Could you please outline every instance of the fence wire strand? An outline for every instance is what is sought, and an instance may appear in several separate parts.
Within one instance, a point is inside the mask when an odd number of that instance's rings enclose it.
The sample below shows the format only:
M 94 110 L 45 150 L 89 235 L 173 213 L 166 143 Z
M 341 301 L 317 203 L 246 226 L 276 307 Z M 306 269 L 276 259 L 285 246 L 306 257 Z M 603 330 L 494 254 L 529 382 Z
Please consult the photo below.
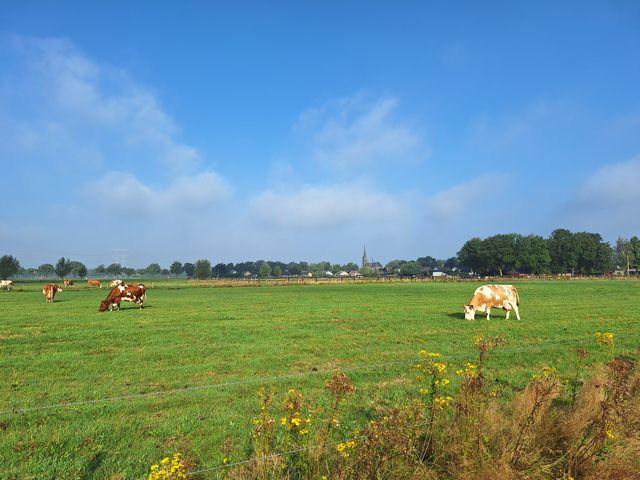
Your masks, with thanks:
M 382 368 L 395 365 L 406 365 L 414 363 L 415 359 L 377 363 L 372 363 L 344 368 L 338 368 L 322 369 L 278 375 L 267 377 L 252 378 L 226 382 L 142 393 L 70 402 L 62 402 L 54 404 L 30 407 L 16 408 L 0 411 L 0 415 L 19 414 L 45 410 L 50 410 L 113 402 L 146 398 L 163 397 L 189 392 L 215 389 L 260 383 L 268 383 L 297 378 L 330 373 L 339 370 L 346 373 L 374 368 Z M 518 353 L 533 352 L 548 346 L 558 346 L 579 347 L 592 341 L 585 340 L 575 342 L 541 342 L 535 345 L 534 348 L 500 349 L 496 352 L 496 356 L 503 353 Z M 443 357 L 452 359 L 470 357 L 474 354 L 470 352 L 450 355 L 443 354 Z

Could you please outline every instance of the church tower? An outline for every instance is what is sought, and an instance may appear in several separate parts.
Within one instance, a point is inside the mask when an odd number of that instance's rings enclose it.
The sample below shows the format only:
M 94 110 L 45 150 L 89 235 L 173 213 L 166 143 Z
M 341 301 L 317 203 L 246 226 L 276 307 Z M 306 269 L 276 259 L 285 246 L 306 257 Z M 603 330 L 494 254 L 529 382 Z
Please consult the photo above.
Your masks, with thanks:
M 362 267 L 363 267 L 367 266 L 368 262 L 368 259 L 366 251 L 366 245 L 365 245 L 363 250 L 362 263 Z

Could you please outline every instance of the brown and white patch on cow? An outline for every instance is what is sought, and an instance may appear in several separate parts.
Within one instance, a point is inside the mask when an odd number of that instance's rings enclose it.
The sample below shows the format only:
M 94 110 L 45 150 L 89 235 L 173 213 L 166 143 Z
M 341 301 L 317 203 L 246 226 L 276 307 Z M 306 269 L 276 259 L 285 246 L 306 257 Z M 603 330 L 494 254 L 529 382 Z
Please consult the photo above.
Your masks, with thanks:
M 475 311 L 486 312 L 486 317 L 489 321 L 491 308 L 500 308 L 506 310 L 506 318 L 507 320 L 512 309 L 516 313 L 517 320 L 520 320 L 519 311 L 519 297 L 516 288 L 511 285 L 483 285 L 475 290 L 474 295 L 467 305 L 464 305 L 464 319 L 471 320 L 475 319 Z
M 63 290 L 58 285 L 54 284 L 47 284 L 43 286 L 43 294 L 45 297 L 45 303 L 53 303 L 56 292 L 60 292 Z

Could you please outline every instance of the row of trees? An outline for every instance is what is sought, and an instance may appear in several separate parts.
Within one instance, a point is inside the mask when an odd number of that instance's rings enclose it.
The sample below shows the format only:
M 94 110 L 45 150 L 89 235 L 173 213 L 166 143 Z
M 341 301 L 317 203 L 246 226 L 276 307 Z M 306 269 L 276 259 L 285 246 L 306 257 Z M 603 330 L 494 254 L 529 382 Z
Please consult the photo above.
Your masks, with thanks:
M 484 239 L 474 238 L 466 242 L 458 253 L 459 264 L 472 268 L 477 273 L 502 275 L 509 272 L 540 274 L 552 273 L 591 274 L 602 274 L 611 272 L 616 267 L 624 269 L 628 275 L 631 268 L 640 268 L 640 241 L 637 236 L 630 239 L 619 238 L 614 249 L 597 233 L 581 232 L 573 233 L 566 229 L 557 229 L 546 239 L 537 235 L 523 236 L 515 233 L 495 235 Z
M 581 232 L 574 233 L 566 229 L 556 229 L 547 239 L 537 235 L 524 236 L 516 233 L 494 235 L 484 239 L 472 238 L 466 242 L 456 256 L 445 260 L 427 256 L 412 260 L 393 260 L 375 272 L 369 266 L 359 267 L 356 263 L 335 264 L 325 261 L 316 263 L 268 261 L 261 260 L 236 263 L 219 263 L 212 266 L 209 260 L 201 259 L 193 263 L 175 261 L 165 270 L 157 263 L 151 263 L 145 268 L 136 269 L 125 267 L 117 263 L 98 266 L 90 272 L 95 275 L 124 276 L 150 276 L 169 275 L 201 278 L 254 276 L 265 277 L 296 276 L 310 273 L 314 276 L 336 275 L 343 271 L 350 272 L 358 271 L 365 275 L 384 273 L 389 274 L 412 275 L 426 274 L 435 270 L 456 271 L 460 268 L 470 270 L 483 275 L 494 274 L 501 275 L 513 272 L 529 274 L 563 273 L 582 274 L 604 274 L 619 268 L 627 272 L 640 270 L 640 239 L 636 236 L 629 239 L 618 238 L 614 249 L 597 233 Z M 61 257 L 56 264 L 43 264 L 36 268 L 21 269 L 18 259 L 6 254 L 0 260 L 0 279 L 6 279 L 18 273 L 31 275 L 85 278 L 89 272 L 83 263 Z

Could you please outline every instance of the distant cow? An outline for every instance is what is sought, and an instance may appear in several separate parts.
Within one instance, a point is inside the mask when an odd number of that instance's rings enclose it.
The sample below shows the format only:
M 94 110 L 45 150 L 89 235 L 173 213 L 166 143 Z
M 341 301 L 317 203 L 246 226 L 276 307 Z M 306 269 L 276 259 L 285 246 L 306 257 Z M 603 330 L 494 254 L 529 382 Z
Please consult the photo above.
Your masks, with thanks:
M 93 286 L 97 287 L 102 288 L 102 285 L 100 281 L 99 280 L 91 279 L 87 281 L 87 285 L 89 286 Z
M 6 288 L 8 292 L 11 289 L 15 288 L 15 285 L 13 281 L 9 280 L 0 280 L 0 288 Z
M 45 297 L 45 303 L 53 303 L 56 292 L 61 292 L 62 288 L 55 284 L 47 284 L 43 286 L 43 293 Z
M 72 286 L 74 285 L 74 281 L 71 279 L 65 279 L 63 280 L 64 286 Z
M 115 287 L 119 285 L 125 283 L 121 280 L 119 279 L 115 279 L 111 281 L 110 284 L 111 287 Z
M 112 288 L 105 300 L 100 303 L 99 311 L 102 312 L 108 309 L 112 311 L 114 307 L 119 310 L 121 301 L 127 301 L 134 302 L 140 306 L 142 310 L 145 296 L 146 287 L 142 284 L 136 284 L 128 285 L 123 283 Z
M 491 308 L 500 308 L 506 310 L 506 319 L 508 319 L 511 310 L 514 310 L 518 320 L 520 320 L 519 311 L 519 297 L 516 288 L 511 285 L 485 285 L 476 289 L 472 298 L 468 304 L 464 306 L 464 315 L 466 320 L 474 320 L 476 311 L 486 312 L 486 319 L 489 320 Z

